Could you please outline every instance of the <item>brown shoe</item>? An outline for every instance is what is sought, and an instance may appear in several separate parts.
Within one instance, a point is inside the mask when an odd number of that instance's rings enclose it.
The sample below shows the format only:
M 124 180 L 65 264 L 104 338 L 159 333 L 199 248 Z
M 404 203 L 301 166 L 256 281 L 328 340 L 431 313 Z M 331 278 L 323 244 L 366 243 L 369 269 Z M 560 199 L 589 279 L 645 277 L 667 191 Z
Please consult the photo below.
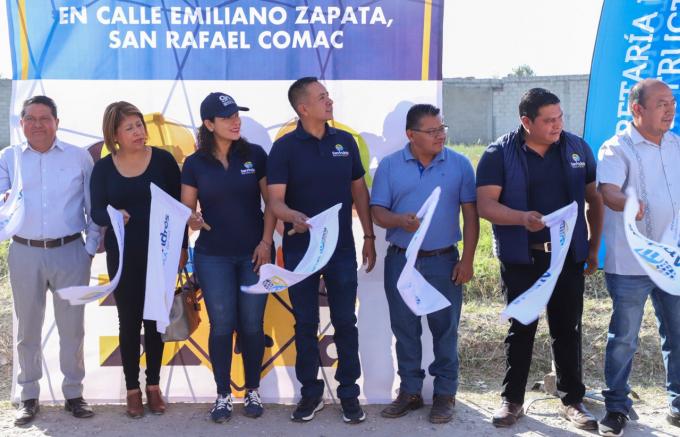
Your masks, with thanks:
M 506 400 L 503 400 L 501 407 L 494 413 L 492 420 L 492 424 L 497 427 L 509 427 L 515 424 L 519 418 L 524 415 L 523 404 L 513 403 Z
M 160 415 L 164 414 L 166 409 L 166 405 L 161 393 L 160 389 L 154 389 L 150 390 L 147 386 L 146 392 L 147 400 L 147 405 L 149 409 L 153 414 Z
M 587 430 L 597 430 L 598 427 L 596 418 L 588 411 L 583 403 L 577 403 L 565 406 L 563 405 L 559 407 L 558 411 L 561 416 L 572 423 L 577 428 Z
M 422 396 L 419 394 L 408 394 L 402 391 L 401 390 L 396 399 L 381 412 L 381 416 L 387 418 L 397 418 L 406 415 L 409 411 L 421 408 L 424 404 Z
M 134 418 L 140 418 L 144 416 L 144 411 L 142 399 L 142 395 L 141 390 L 137 389 L 135 392 L 127 394 L 126 402 L 127 402 L 126 412 L 129 417 Z
M 433 404 L 429 416 L 430 422 L 436 424 L 447 423 L 452 421 L 455 403 L 455 397 L 451 395 L 434 395 L 433 400 Z

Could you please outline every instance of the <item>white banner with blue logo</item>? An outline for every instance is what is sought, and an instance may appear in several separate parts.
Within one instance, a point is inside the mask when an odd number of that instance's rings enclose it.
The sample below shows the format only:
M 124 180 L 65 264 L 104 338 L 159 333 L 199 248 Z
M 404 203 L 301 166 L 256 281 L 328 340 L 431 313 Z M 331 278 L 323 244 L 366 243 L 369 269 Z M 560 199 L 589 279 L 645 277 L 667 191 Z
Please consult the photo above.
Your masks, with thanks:
M 452 304 L 435 288 L 429 284 L 415 266 L 419 251 L 430 225 L 432 217 L 438 204 L 441 192 L 441 188 L 437 186 L 423 204 L 416 215 L 421 222 L 419 227 L 414 234 L 406 250 L 406 263 L 397 281 L 397 288 L 404 302 L 415 315 L 420 316 L 426 315 L 440 310 Z
M 538 319 L 546 306 L 552 294 L 558 278 L 560 274 L 569 249 L 576 220 L 578 207 L 576 201 L 542 218 L 543 222 L 550 228 L 551 244 L 551 255 L 549 268 L 530 288 L 508 304 L 501 314 L 502 320 L 514 319 L 525 325 L 529 325 Z
M 265 264 L 260 267 L 258 283 L 241 287 L 243 292 L 259 294 L 279 292 L 285 290 L 289 287 L 298 283 L 320 270 L 328 263 L 335 251 L 339 233 L 339 221 L 338 214 L 343 204 L 336 204 L 306 221 L 311 227 L 308 231 L 310 235 L 309 244 L 304 256 L 293 271 L 288 270 L 273 264 Z
M 173 302 L 180 255 L 186 224 L 191 213 L 190 209 L 169 195 L 157 186 L 151 182 L 151 203 L 149 225 L 148 257 L 143 318 L 147 320 L 156 320 L 158 332 L 164 333 L 169 323 L 169 317 Z
M 654 283 L 662 290 L 670 294 L 680 296 L 680 249 L 678 245 L 677 235 L 672 225 L 666 232 L 666 237 L 671 241 L 657 242 L 644 236 L 637 227 L 635 218 L 639 208 L 639 201 L 635 189 L 629 188 L 623 214 L 624 218 L 624 228 L 627 242 L 636 260 Z
M 82 286 L 73 286 L 58 290 L 56 291 L 62 299 L 68 300 L 71 305 L 78 305 L 85 304 L 99 300 L 104 298 L 114 291 L 117 286 L 121 276 L 122 271 L 124 248 L 124 238 L 125 234 L 124 221 L 122 213 L 111 206 L 107 204 L 107 212 L 109 216 L 116 240 L 119 254 L 120 254 L 118 266 L 115 277 L 107 284 Z
M 13 172 L 11 184 L 11 189 L 9 195 L 0 206 L 0 241 L 11 238 L 18 230 L 23 223 L 24 215 L 24 202 L 23 189 L 22 166 L 22 148 L 17 145 L 12 147 L 13 159 L 13 169 L 9 170 Z

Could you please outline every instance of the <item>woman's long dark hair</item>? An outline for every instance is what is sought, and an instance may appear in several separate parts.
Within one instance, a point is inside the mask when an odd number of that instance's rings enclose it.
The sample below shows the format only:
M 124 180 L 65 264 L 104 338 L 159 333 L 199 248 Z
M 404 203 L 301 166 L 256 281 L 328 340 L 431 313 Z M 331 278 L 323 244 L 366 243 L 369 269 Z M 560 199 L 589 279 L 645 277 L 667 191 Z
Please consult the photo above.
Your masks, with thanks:
M 216 143 L 214 135 L 204 124 L 201 124 L 197 136 L 197 140 L 198 152 L 202 153 L 216 160 L 215 155 Z M 250 143 L 242 136 L 237 140 L 233 141 L 229 153 L 235 153 L 242 159 L 248 158 L 249 147 L 248 146 Z M 210 120 L 214 122 L 214 119 Z

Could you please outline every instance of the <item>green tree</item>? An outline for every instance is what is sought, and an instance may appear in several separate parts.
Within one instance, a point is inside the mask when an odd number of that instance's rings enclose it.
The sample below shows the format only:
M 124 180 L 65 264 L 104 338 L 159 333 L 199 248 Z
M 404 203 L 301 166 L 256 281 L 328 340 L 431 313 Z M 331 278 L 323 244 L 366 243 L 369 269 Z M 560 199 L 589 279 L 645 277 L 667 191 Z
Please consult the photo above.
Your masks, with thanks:
M 522 64 L 512 69 L 512 73 L 508 76 L 519 77 L 530 77 L 535 76 L 535 72 L 533 70 L 530 66 L 526 64 Z

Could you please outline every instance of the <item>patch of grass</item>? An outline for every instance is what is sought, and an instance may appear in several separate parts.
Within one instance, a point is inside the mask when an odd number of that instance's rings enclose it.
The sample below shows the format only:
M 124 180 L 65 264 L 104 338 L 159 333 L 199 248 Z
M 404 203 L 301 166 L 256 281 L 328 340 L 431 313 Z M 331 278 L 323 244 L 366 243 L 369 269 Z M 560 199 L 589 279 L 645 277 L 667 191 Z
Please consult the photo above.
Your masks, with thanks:
M 481 391 L 486 390 L 485 385 L 498 385 L 502 380 L 505 366 L 504 339 L 509 325 L 500 321 L 499 315 L 505 305 L 500 301 L 472 300 L 465 302 L 459 329 L 459 342 L 460 376 L 467 388 L 474 391 L 476 387 Z M 604 385 L 603 367 L 609 320 L 611 312 L 611 301 L 607 299 L 586 297 L 584 301 L 582 344 L 582 360 L 584 381 L 589 387 L 600 388 Z M 638 350 L 635 356 L 630 382 L 634 385 L 655 387 L 660 389 L 664 386 L 665 375 L 652 303 L 648 301 L 641 329 Z M 542 380 L 543 376 L 551 371 L 551 340 L 544 317 L 541 317 L 536 335 L 530 376 L 529 381 Z

